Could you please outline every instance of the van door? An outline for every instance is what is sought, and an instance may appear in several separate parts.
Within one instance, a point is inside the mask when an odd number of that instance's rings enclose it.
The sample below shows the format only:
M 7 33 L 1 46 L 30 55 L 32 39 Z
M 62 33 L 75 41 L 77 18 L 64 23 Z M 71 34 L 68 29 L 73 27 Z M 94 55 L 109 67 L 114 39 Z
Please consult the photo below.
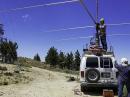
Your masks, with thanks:
M 98 57 L 87 57 L 86 62 L 86 74 L 85 72 L 86 76 L 85 74 L 86 80 L 87 82 L 91 83 L 95 83 L 99 81 L 100 76 L 100 72 L 98 68 L 99 68 L 99 62 Z
M 100 64 L 101 78 L 109 79 L 112 78 L 113 74 L 113 66 L 112 59 L 108 57 L 100 57 Z

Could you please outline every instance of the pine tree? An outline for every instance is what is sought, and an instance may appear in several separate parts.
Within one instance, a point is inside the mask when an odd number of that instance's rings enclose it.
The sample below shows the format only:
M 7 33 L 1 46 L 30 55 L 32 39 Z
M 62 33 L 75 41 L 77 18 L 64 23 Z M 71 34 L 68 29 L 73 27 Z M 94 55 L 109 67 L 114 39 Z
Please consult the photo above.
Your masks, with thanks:
M 56 66 L 58 63 L 58 53 L 56 48 L 52 47 L 49 49 L 49 50 L 45 59 L 46 63 L 50 64 L 50 66 L 56 67 Z
M 72 51 L 71 53 L 67 53 L 66 58 L 65 64 L 66 64 L 67 69 L 71 70 L 70 69 L 72 70 L 73 68 L 74 63 L 73 65 L 74 59 Z
M 9 45 L 10 53 L 9 51 L 10 54 L 8 55 L 12 55 L 11 56 L 15 62 L 16 59 L 17 61 L 17 52 L 18 46 L 16 42 L 13 43 L 12 41 L 9 41 Z
M 3 35 L 4 35 L 3 24 L 0 24 L 0 36 Z
M 34 56 L 34 60 L 39 61 L 41 61 L 39 54 L 38 53 Z
M 75 52 L 75 61 L 74 59 L 75 69 L 78 70 L 79 70 L 81 58 L 80 60 L 80 54 L 78 50 Z
M 65 69 L 65 56 L 63 52 L 60 52 L 59 55 L 59 60 L 58 65 L 59 63 L 59 68 L 63 69 L 64 67 Z
M 18 46 L 16 42 L 8 41 L 7 40 L 7 39 L 1 37 L 5 34 L 4 33 L 3 24 L 0 24 L 0 37 L 1 35 L 0 40 L 0 52 L 2 57 L 2 61 L 4 62 L 13 63 L 16 59 L 17 61 L 17 52 Z
M 18 46 L 16 42 L 13 43 L 12 41 L 4 41 L 2 42 L 1 42 L 0 46 L 0 50 L 2 57 L 2 61 L 6 63 L 6 62 L 11 63 L 13 63 L 16 59 L 17 61 L 17 52 Z

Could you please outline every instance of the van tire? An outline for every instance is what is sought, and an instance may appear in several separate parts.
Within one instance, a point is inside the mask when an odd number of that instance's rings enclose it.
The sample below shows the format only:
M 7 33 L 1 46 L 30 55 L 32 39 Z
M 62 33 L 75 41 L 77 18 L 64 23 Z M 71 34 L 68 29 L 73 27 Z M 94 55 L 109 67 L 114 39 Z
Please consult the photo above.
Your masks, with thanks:
M 93 83 L 98 82 L 98 81 L 100 78 L 100 72 L 96 69 L 89 69 L 88 71 L 87 69 L 86 76 L 86 80 L 91 83 Z M 91 77 L 96 77 L 94 79 Z

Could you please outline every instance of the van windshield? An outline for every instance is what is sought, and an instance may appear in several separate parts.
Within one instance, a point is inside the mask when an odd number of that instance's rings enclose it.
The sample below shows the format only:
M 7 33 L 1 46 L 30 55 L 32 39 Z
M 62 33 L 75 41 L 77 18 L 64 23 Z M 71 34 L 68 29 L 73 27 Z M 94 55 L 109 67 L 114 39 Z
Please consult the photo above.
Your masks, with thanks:
M 94 57 L 88 57 L 86 61 L 86 67 L 97 68 L 98 68 L 98 58 Z
M 113 64 L 111 58 L 105 58 L 101 57 L 100 60 L 100 67 L 103 68 L 113 68 Z

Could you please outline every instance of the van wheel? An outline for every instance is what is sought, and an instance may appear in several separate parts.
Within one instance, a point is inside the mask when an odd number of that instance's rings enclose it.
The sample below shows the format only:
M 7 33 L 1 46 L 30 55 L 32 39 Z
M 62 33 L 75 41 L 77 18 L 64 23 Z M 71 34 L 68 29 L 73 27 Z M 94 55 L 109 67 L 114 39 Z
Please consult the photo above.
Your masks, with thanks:
M 96 69 L 89 69 L 86 73 L 86 80 L 91 83 L 94 83 L 98 81 L 100 77 L 100 72 Z

